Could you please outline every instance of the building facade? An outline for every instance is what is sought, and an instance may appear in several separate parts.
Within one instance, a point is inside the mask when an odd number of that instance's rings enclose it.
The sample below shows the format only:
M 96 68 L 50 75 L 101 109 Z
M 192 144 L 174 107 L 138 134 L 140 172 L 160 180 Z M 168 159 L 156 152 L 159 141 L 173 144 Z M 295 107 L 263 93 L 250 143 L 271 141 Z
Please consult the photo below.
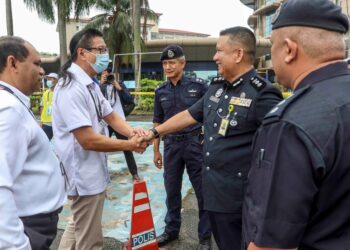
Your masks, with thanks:
M 263 42 L 265 46 L 270 43 L 269 40 L 272 30 L 272 19 L 278 7 L 282 4 L 283 0 L 241 0 L 242 3 L 254 10 L 253 14 L 248 18 L 248 25 L 252 28 L 255 33 L 257 40 Z M 272 67 L 271 61 L 270 50 L 266 50 L 266 53 L 261 56 L 257 67 L 260 74 L 263 75 L 273 81 L 274 81 L 274 73 Z M 342 7 L 344 13 L 349 17 L 350 9 L 350 0 L 330 0 Z M 349 39 L 347 39 L 348 49 L 349 47 Z M 349 50 L 347 50 L 348 56 L 349 54 Z M 271 45 L 267 46 L 270 47 Z

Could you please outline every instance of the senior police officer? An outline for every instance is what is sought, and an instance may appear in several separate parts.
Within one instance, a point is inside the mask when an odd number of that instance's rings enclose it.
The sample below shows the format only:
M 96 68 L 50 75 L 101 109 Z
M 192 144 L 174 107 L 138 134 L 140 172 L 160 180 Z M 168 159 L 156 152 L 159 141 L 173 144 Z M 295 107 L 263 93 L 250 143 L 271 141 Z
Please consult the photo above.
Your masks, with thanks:
M 103 96 L 93 77 L 107 68 L 109 61 L 108 51 L 101 32 L 92 28 L 82 30 L 73 36 L 69 45 L 71 58 L 61 69 L 61 77 L 54 92 L 53 109 L 53 127 L 55 139 L 55 149 L 66 171 L 69 184 L 68 195 L 72 202 L 71 206 L 73 221 L 68 223 L 60 243 L 59 249 L 102 249 L 103 240 L 101 220 L 107 185 L 109 181 L 106 152 L 121 151 L 131 151 L 143 152 L 146 146 L 138 135 L 142 135 L 142 130 L 133 129 L 119 116 L 113 111 L 109 103 Z M 127 140 L 117 140 L 109 138 L 105 134 L 107 124 L 125 136 L 133 138 Z
M 329 0 L 288 0 L 281 7 L 273 23 L 271 41 L 272 63 L 279 81 L 284 85 L 294 90 L 294 94 L 289 98 L 275 107 L 265 118 L 255 140 L 248 187 L 244 204 L 244 237 L 249 250 L 265 249 L 334 250 L 350 249 L 350 215 L 349 211 L 350 197 L 350 97 L 350 73 L 344 60 L 345 50 L 344 35 L 349 29 L 348 17 L 341 13 L 341 8 Z
M 266 113 L 282 99 L 281 93 L 267 81 L 257 75 L 253 65 L 255 59 L 256 43 L 255 36 L 249 29 L 242 27 L 233 27 L 221 31 L 216 47 L 216 53 L 213 58 L 218 66 L 218 71 L 223 77 L 214 79 L 204 97 L 197 102 L 187 110 L 180 113 L 154 129 L 149 137 L 167 134 L 200 122 L 204 123 L 204 168 L 202 174 L 202 188 L 204 199 L 204 208 L 209 211 L 211 225 L 216 242 L 220 249 L 240 250 L 241 244 L 241 213 L 244 187 L 251 158 L 250 148 L 253 136 Z
M 44 75 L 39 54 L 31 44 L 21 38 L 12 36 L 0 37 L 0 218 L 0 249 L 41 250 L 50 250 L 50 243 L 54 240 L 57 231 L 58 215 L 66 198 L 64 179 L 61 173 L 59 162 L 51 148 L 48 138 L 40 127 L 35 117 L 30 110 L 30 101 L 29 96 L 35 91 L 39 91 L 41 79 Z
M 178 238 L 181 224 L 181 194 L 182 178 L 185 166 L 196 195 L 198 203 L 199 213 L 198 236 L 200 241 L 197 249 L 210 249 L 210 243 L 211 233 L 209 220 L 207 212 L 203 210 L 203 201 L 201 187 L 201 171 L 203 162 L 202 147 L 200 139 L 200 135 L 202 131 L 200 123 L 168 135 L 164 137 L 164 183 L 167 196 L 166 202 L 167 208 L 167 213 L 165 219 L 166 226 L 163 234 L 158 237 L 158 245 L 162 246 Z M 161 124 L 176 114 L 186 109 L 196 102 L 204 95 L 208 88 L 202 79 L 194 78 L 189 78 L 184 76 L 185 56 L 182 48 L 177 45 L 169 45 L 163 51 L 160 58 L 162 62 L 164 72 L 168 79 L 156 89 L 155 94 L 153 126 Z M 161 168 L 163 163 L 161 154 L 159 151 L 159 145 L 160 139 L 154 140 L 154 162 L 157 168 Z

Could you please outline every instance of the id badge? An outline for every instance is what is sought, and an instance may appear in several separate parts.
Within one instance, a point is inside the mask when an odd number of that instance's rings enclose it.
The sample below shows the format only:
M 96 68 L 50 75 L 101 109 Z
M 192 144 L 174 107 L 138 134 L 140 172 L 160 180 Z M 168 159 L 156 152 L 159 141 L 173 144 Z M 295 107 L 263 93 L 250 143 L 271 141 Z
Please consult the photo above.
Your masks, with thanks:
M 227 129 L 229 124 L 229 120 L 225 118 L 223 118 L 221 122 L 220 127 L 218 133 L 219 134 L 223 136 L 227 135 L 226 134 Z
M 100 129 L 100 134 L 103 135 L 107 135 L 107 130 L 106 132 L 108 124 L 103 120 L 102 119 L 99 123 Z
M 46 110 L 46 114 L 50 116 L 52 113 L 52 107 L 53 106 L 49 105 Z

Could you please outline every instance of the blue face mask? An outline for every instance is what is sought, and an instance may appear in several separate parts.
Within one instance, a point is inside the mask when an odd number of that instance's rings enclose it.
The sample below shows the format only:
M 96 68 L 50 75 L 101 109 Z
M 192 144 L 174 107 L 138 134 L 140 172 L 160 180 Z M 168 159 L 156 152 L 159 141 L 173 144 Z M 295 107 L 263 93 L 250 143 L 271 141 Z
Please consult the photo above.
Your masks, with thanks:
M 50 88 L 54 85 L 53 84 L 52 80 L 47 80 L 46 83 L 47 87 Z
M 105 70 L 107 69 L 109 62 L 110 58 L 108 53 L 104 53 L 106 54 L 95 54 L 96 58 L 96 62 L 93 64 L 89 63 L 97 74 L 101 73 Z

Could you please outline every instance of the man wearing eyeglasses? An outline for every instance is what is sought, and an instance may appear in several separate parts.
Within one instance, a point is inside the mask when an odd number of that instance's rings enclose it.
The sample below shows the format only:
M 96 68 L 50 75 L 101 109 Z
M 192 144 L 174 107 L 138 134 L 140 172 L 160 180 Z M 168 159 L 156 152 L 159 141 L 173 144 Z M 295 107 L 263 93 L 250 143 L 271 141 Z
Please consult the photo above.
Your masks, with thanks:
M 216 52 L 213 58 L 217 65 L 219 73 L 222 77 L 215 78 L 205 95 L 191 107 L 171 118 L 164 123 L 152 129 L 150 134 L 149 139 L 174 132 L 199 122 L 204 124 L 204 164 L 202 172 L 202 188 L 204 203 L 204 209 L 208 211 L 213 235 L 220 250 L 241 250 L 242 204 L 244 191 L 251 158 L 251 145 L 254 134 L 266 113 L 282 99 L 281 93 L 267 81 L 257 75 L 253 65 L 255 60 L 256 42 L 254 34 L 248 29 L 243 27 L 233 27 L 221 31 L 216 47 Z
M 54 92 L 53 115 L 53 127 L 55 139 L 55 148 L 67 176 L 68 196 L 72 203 L 71 207 L 73 218 L 68 224 L 58 249 L 102 249 L 103 239 L 101 221 L 104 201 L 109 180 L 106 152 L 123 151 L 129 151 L 144 152 L 147 144 L 142 141 L 143 130 L 132 128 L 114 112 L 109 103 L 103 96 L 94 76 L 107 68 L 109 61 L 108 50 L 102 36 L 102 33 L 94 29 L 86 29 L 75 34 L 70 43 L 71 59 L 61 68 L 61 77 Z M 105 135 L 107 124 L 130 140 L 120 140 L 112 139 Z

